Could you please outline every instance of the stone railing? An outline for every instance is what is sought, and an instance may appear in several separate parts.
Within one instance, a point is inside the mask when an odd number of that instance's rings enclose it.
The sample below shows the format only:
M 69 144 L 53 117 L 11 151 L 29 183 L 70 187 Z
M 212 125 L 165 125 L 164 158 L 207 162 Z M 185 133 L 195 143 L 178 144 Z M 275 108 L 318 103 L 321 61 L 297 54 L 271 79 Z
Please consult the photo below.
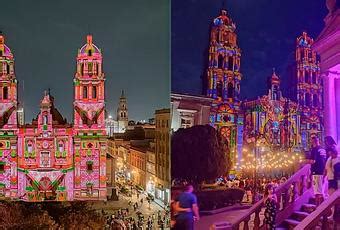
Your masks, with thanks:
M 321 224 L 321 229 L 326 230 L 339 229 L 334 226 L 333 227 L 331 221 L 329 221 L 328 217 L 329 217 L 331 213 L 331 209 L 336 205 L 339 207 L 332 211 L 336 213 L 335 214 L 339 215 L 340 197 L 340 189 L 336 191 L 326 200 L 313 212 L 297 225 L 294 229 L 302 229 L 309 230 L 316 229 L 316 227 L 320 222 Z
M 279 224 L 285 219 L 295 210 L 299 209 L 303 203 L 307 203 L 311 195 L 310 170 L 310 164 L 306 164 L 298 171 L 292 176 L 284 183 L 279 186 L 275 191 L 278 199 L 278 207 L 277 212 L 276 223 Z M 264 208 L 264 199 L 262 199 L 254 204 L 246 213 L 241 215 L 237 220 L 232 223 L 232 229 L 237 230 L 243 228 L 244 230 L 253 229 L 261 229 L 265 227 L 260 219 L 260 213 Z

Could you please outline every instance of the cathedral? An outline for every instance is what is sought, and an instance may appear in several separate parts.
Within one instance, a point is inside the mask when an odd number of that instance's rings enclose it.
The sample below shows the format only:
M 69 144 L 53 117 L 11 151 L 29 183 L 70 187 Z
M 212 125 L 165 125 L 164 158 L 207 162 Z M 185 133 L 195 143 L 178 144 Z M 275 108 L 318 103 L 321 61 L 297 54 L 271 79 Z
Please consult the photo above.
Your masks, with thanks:
M 105 78 L 102 65 L 103 60 L 101 50 L 93 43 L 92 35 L 88 35 L 86 42 L 78 51 L 76 59 L 76 72 L 73 79 L 74 91 L 73 109 L 74 109 L 73 124 L 67 123 L 54 104 L 54 98 L 49 91 L 45 91 L 40 102 L 40 110 L 38 116 L 29 124 L 19 124 L 17 114 L 18 110 L 17 89 L 17 82 L 14 69 L 14 56 L 10 49 L 5 43 L 5 37 L 0 35 L 0 139 L 0 197 L 30 201 L 36 201 L 53 200 L 57 201 L 88 200 L 106 200 L 106 159 L 107 139 L 105 125 Z
M 246 147 L 254 148 L 259 140 L 264 147 L 270 151 L 290 152 L 306 150 L 310 149 L 310 139 L 314 134 L 323 139 L 323 118 L 322 114 L 323 106 L 323 95 L 322 82 L 320 74 L 320 62 L 317 53 L 312 49 L 313 39 L 304 32 L 296 39 L 296 51 L 292 85 L 291 87 L 295 89 L 293 98 L 283 97 L 280 87 L 280 78 L 274 70 L 272 74 L 268 79 L 268 94 L 253 100 L 240 101 L 240 90 L 242 75 L 240 66 L 241 50 L 237 43 L 236 25 L 228 15 L 226 10 L 222 10 L 219 16 L 213 20 L 210 33 L 209 56 L 205 82 L 206 96 L 212 99 L 209 123 L 220 132 L 230 151 L 231 159 L 234 166 L 241 164 L 242 155 Z

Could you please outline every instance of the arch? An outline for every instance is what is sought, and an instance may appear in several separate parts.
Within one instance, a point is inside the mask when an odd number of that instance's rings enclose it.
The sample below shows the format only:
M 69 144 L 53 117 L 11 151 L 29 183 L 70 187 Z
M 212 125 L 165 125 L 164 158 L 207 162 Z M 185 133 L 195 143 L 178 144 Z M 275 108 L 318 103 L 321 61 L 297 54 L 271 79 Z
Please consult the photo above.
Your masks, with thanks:
M 88 97 L 88 93 L 87 86 L 83 86 L 83 99 L 87 99 Z
M 222 97 L 223 95 L 223 85 L 222 81 L 218 81 L 217 84 L 216 88 L 217 92 L 217 97 Z
M 97 98 L 97 86 L 92 86 L 92 98 L 95 99 Z
M 91 74 L 92 74 L 93 70 L 93 63 L 92 62 L 88 62 L 88 73 Z
M 8 99 L 8 87 L 6 86 L 4 87 L 3 88 L 3 99 Z
M 10 66 L 7 62 L 6 67 L 7 74 L 10 74 Z
M 234 87 L 232 83 L 230 82 L 229 81 L 227 88 L 227 97 L 229 98 L 233 98 L 234 96 Z
M 88 52 L 88 56 L 92 56 L 92 49 L 89 49 Z
M 224 58 L 221 53 L 220 55 L 219 53 L 218 58 L 218 68 L 223 69 L 224 67 Z
M 232 56 L 229 56 L 228 59 L 228 70 L 232 70 L 231 71 L 233 70 L 234 60 Z
M 43 115 L 43 125 L 47 125 L 48 121 L 48 117 L 45 113 L 45 115 Z
M 122 118 L 123 116 L 123 112 L 122 111 L 120 115 L 121 115 Z

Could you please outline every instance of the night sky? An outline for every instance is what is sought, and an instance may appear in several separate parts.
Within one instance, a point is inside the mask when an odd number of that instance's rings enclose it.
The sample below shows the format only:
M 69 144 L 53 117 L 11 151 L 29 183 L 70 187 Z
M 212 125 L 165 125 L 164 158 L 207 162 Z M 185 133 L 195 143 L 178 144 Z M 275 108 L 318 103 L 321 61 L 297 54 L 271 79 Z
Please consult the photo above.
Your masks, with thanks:
M 172 68 L 172 92 L 178 92 L 196 94 L 202 94 L 202 77 L 206 70 L 206 64 L 209 60 L 207 51 L 209 44 L 210 27 L 214 18 L 218 16 L 223 5 L 226 10 L 236 24 L 236 32 L 238 36 L 238 44 L 242 51 L 240 72 L 244 75 L 241 84 L 241 98 L 253 98 L 267 93 L 266 78 L 270 76 L 274 66 L 282 81 L 281 88 L 286 96 L 288 86 L 288 68 L 294 57 L 296 39 L 304 30 L 315 39 L 324 27 L 323 19 L 328 13 L 324 0 L 244 0 L 172 0 L 172 7 Z
M 121 90 L 124 89 L 128 100 L 129 118 L 135 120 L 153 118 L 155 109 L 169 107 L 169 90 L 170 86 L 169 77 L 169 16 L 169 4 L 167 0 L 149 0 L 145 1 L 133 0 L 126 1 L 110 0 L 101 1 L 85 0 L 42 0 L 28 1 L 12 0 L 1 3 L 0 29 L 5 36 L 5 43 L 10 47 L 15 58 L 15 66 L 16 76 L 20 84 L 19 99 L 24 102 L 26 122 L 30 122 L 39 112 L 39 104 L 45 89 L 51 88 L 51 93 L 55 98 L 56 107 L 68 121 L 72 121 L 73 79 L 76 68 L 76 56 L 79 48 L 86 43 L 86 36 L 89 31 L 93 36 L 93 42 L 101 49 L 103 54 L 104 72 L 106 76 L 106 110 L 115 117 Z M 24 81 L 24 93 L 21 92 Z

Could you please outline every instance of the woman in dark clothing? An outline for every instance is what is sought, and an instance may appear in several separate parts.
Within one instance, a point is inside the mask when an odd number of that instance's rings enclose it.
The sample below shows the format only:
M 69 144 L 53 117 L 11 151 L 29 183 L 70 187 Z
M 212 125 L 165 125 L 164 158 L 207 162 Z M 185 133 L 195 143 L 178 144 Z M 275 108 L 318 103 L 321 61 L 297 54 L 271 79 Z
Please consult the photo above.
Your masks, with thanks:
M 275 230 L 275 224 L 277 205 L 277 198 L 274 192 L 274 187 L 272 184 L 268 184 L 266 187 L 264 196 L 265 214 L 264 212 L 265 220 L 264 218 L 265 228 L 267 230 Z

